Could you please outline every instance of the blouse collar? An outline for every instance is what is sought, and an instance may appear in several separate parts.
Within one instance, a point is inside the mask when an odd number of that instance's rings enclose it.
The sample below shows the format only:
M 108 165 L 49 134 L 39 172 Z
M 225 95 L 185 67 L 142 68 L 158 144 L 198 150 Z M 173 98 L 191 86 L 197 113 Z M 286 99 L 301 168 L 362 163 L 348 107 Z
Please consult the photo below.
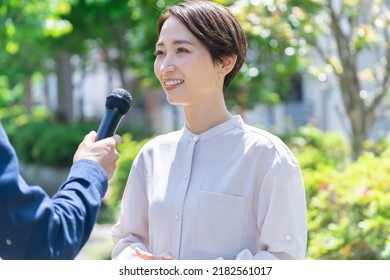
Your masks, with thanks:
M 233 117 L 228 120 L 200 134 L 196 134 L 192 132 L 185 125 L 183 128 L 183 136 L 187 139 L 191 141 L 205 140 L 219 135 L 234 129 L 243 125 L 244 123 L 240 115 L 234 115 Z

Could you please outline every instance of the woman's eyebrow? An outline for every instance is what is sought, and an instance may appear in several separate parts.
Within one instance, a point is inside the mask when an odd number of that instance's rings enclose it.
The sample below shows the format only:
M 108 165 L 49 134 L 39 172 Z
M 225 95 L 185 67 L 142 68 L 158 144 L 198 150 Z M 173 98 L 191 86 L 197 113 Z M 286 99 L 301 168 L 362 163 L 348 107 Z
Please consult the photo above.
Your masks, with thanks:
M 174 45 L 185 44 L 194 45 L 191 41 L 187 40 L 175 40 L 171 43 Z M 155 45 L 158 46 L 163 46 L 166 45 L 162 42 L 159 42 Z

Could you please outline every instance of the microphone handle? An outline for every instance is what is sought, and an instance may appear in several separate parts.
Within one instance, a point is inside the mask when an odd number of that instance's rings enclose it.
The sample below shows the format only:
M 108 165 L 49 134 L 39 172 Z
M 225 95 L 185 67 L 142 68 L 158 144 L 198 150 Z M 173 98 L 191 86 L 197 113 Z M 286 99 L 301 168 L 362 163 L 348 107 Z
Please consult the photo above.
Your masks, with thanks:
M 102 139 L 113 136 L 115 133 L 118 127 L 120 122 L 124 115 L 120 114 L 118 110 L 112 109 L 108 109 L 105 114 L 102 120 L 97 133 L 96 141 L 102 140 Z

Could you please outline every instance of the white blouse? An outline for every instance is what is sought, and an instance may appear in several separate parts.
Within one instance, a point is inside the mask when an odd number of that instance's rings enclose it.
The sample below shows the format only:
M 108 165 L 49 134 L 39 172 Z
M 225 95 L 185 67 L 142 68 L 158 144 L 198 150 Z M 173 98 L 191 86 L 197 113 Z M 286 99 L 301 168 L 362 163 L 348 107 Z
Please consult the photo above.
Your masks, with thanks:
M 307 236 L 307 214 L 305 192 L 299 165 L 293 154 L 279 138 L 267 132 L 245 124 L 239 116 L 234 116 L 229 120 L 199 135 L 192 134 L 187 128 L 154 138 L 143 147 L 133 163 L 125 190 L 123 195 L 119 220 L 112 228 L 112 237 L 116 245 L 112 253 L 112 259 L 135 259 L 134 247 L 138 247 L 155 255 L 170 252 L 175 259 L 199 260 L 216 259 L 305 259 Z

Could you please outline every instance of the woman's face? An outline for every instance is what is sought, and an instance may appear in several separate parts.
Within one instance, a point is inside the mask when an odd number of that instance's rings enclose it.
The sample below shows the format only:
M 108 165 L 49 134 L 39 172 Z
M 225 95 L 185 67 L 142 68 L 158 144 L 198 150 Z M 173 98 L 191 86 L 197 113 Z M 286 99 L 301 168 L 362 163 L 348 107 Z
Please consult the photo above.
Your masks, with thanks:
M 157 42 L 155 51 L 156 57 L 154 65 L 154 71 L 162 86 L 166 94 L 169 104 L 194 105 L 201 105 L 202 102 L 208 102 L 220 95 L 222 96 L 222 89 L 224 76 L 222 75 L 218 64 L 214 65 L 210 54 L 206 48 L 185 26 L 181 21 L 174 17 L 169 17 L 163 25 Z

